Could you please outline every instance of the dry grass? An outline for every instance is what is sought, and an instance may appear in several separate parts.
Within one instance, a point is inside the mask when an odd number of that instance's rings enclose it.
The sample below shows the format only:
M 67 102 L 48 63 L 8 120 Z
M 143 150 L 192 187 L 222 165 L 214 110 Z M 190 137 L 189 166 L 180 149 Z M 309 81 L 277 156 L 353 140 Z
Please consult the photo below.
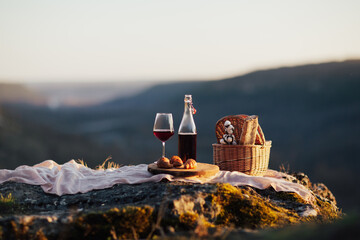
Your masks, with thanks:
M 77 163 L 83 165 L 83 166 L 88 167 L 86 163 L 81 159 L 76 160 Z
M 289 174 L 290 172 L 290 164 L 286 164 L 288 165 L 286 166 L 283 164 L 282 163 L 279 167 L 279 171 L 283 173 Z
M 110 156 L 108 157 L 107 157 L 103 163 L 95 167 L 95 170 L 99 170 L 114 169 L 120 168 L 123 165 L 119 164 L 118 164 L 112 161 L 108 161 L 112 159 L 112 157 Z M 88 167 L 86 163 L 82 159 L 78 159 L 76 162 L 86 167 Z
M 108 162 L 108 161 L 112 159 L 112 158 L 110 155 L 102 164 L 97 166 L 97 167 L 94 168 L 97 170 L 102 170 L 114 168 L 117 169 L 115 168 L 119 168 L 122 166 L 119 164 L 115 163 L 111 161 L 112 162 Z M 106 162 L 107 163 L 107 167 L 106 164 Z

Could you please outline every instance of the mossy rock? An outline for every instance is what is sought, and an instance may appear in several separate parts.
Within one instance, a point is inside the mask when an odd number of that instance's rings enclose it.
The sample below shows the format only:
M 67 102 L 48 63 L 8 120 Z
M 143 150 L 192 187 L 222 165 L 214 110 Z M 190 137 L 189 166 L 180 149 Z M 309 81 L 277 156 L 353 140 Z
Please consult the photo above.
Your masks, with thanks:
M 195 226 L 199 218 L 199 214 L 197 213 L 191 212 L 187 212 L 182 214 L 179 216 L 179 221 L 182 226 L 183 227 L 187 229 L 193 229 Z
M 221 206 L 221 211 L 216 222 L 218 224 L 222 224 L 226 225 L 233 224 L 238 227 L 250 228 L 254 229 L 258 228 L 275 227 L 290 223 L 294 223 L 299 222 L 299 217 L 296 212 L 283 208 L 277 206 L 273 204 L 268 200 L 263 198 L 254 191 L 248 191 L 250 190 L 235 187 L 229 184 L 217 184 L 217 191 L 213 196 L 213 203 Z
M 308 203 L 295 193 L 283 192 L 277 192 L 271 188 L 263 190 L 255 189 L 247 186 L 243 187 L 235 187 L 229 184 L 197 184 L 174 182 L 162 182 L 134 185 L 118 185 L 108 189 L 94 191 L 83 194 L 57 196 L 43 193 L 42 189 L 38 186 L 33 186 L 17 183 L 5 183 L 0 188 L 5 196 L 15 189 L 14 198 L 6 206 L 27 207 L 25 214 L 19 211 L 0 216 L 0 239 L 53 239 L 123 239 L 144 238 L 158 236 L 176 236 L 183 233 L 188 237 L 194 234 L 207 236 L 224 229 L 257 229 L 278 228 L 289 225 L 305 222 L 325 223 L 332 222 L 340 217 L 341 213 L 333 202 L 323 196 L 314 194 L 314 203 Z M 313 216 L 305 216 L 301 213 L 308 208 L 317 214 Z M 38 216 L 39 211 L 45 216 Z
M 153 208 L 149 206 L 144 206 L 140 207 L 134 206 L 130 206 L 120 209 L 114 208 L 106 212 L 101 212 L 85 214 L 74 220 L 75 228 L 79 238 L 94 239 L 102 239 L 106 236 L 110 238 L 119 239 L 127 239 L 144 238 L 149 232 L 153 222 Z

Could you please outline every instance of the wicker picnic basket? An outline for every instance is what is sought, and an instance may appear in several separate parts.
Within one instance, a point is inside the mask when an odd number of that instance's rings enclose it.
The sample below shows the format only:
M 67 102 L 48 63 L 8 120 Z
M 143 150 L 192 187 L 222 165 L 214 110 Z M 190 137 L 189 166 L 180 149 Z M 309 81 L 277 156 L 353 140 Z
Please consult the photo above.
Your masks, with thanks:
M 244 123 L 247 115 L 232 115 L 221 118 L 216 124 L 216 129 L 217 144 L 213 144 L 213 158 L 214 164 L 219 166 L 220 170 L 239 171 L 249 175 L 257 176 L 261 176 L 265 174 L 268 168 L 270 153 L 271 141 L 266 141 L 260 125 L 258 125 L 256 136 L 255 144 L 251 145 L 228 145 L 220 144 L 220 140 L 224 133 L 224 124 L 226 120 L 229 120 L 234 127 L 234 133 L 236 142 L 239 143 L 240 138 Z

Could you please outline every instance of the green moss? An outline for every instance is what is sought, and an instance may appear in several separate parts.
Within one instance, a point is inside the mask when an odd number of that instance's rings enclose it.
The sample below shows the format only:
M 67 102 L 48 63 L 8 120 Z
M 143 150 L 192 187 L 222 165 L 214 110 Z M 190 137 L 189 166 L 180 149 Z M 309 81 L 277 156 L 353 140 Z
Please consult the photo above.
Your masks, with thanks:
M 14 198 L 10 192 L 8 195 L 4 197 L 1 193 L 0 196 L 0 215 L 3 214 L 7 214 L 14 213 L 19 210 L 21 210 L 20 205 L 16 203 L 15 199 Z
M 29 227 L 32 223 L 31 220 L 28 224 L 18 223 L 18 224 L 14 221 L 10 221 L 9 226 L 8 236 L 5 236 L 5 239 L 9 238 L 14 239 L 35 239 L 35 237 L 31 234 L 29 234 Z
M 8 233 L 9 234 L 3 238 L 6 239 L 26 239 L 43 240 L 47 240 L 47 238 L 43 232 L 42 229 L 37 230 L 35 233 L 31 233 L 30 229 L 32 224 L 32 222 L 26 223 L 28 224 L 18 223 L 18 225 L 15 221 L 11 221 L 10 223 L 11 229 Z
M 35 235 L 35 238 L 33 239 L 42 240 L 48 240 L 48 239 L 45 235 L 41 229 L 37 231 Z
M 94 239 L 108 237 L 112 238 L 125 239 L 142 237 L 146 237 L 150 230 L 150 228 L 153 222 L 153 208 L 149 206 L 137 207 L 133 206 L 129 206 L 122 209 L 114 208 L 104 213 L 92 213 L 84 215 L 75 220 L 77 231 L 82 237 Z
M 179 219 L 180 224 L 186 229 L 194 229 L 199 218 L 199 215 L 197 213 L 191 212 L 186 212 L 182 214 L 180 214 Z
M 334 206 L 329 202 L 324 201 L 319 199 L 320 198 L 316 198 L 316 203 L 318 207 L 318 220 L 320 220 L 322 222 L 331 222 L 337 219 L 341 218 L 341 212 Z
M 283 200 L 288 200 L 292 202 L 295 202 L 303 204 L 307 204 L 307 203 L 301 196 L 296 193 L 290 192 L 278 192 L 277 191 L 276 196 L 279 198 Z
M 213 204 L 217 204 L 220 208 L 220 213 L 216 221 L 217 224 L 224 224 L 228 225 L 233 224 L 238 227 L 257 228 L 274 227 L 283 225 L 289 223 L 299 222 L 299 216 L 294 212 L 274 205 L 254 192 L 250 192 L 250 190 L 243 189 L 232 186 L 229 184 L 218 184 L 216 193 L 213 196 Z

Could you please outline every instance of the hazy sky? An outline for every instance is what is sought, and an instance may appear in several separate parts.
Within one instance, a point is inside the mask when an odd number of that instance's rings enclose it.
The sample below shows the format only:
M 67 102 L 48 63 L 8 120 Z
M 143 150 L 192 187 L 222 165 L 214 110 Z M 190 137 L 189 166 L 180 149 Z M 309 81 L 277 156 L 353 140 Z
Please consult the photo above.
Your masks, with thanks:
M 0 0 L 0 81 L 16 81 L 27 82 L 31 81 L 120 80 L 166 80 L 217 79 L 247 72 L 261 68 L 355 58 L 360 58 L 360 0 L 310 0 L 294 1 L 290 0 L 278 1 L 205 0 L 201 1 L 191 0 L 130 0 L 126 1 L 116 0 Z

